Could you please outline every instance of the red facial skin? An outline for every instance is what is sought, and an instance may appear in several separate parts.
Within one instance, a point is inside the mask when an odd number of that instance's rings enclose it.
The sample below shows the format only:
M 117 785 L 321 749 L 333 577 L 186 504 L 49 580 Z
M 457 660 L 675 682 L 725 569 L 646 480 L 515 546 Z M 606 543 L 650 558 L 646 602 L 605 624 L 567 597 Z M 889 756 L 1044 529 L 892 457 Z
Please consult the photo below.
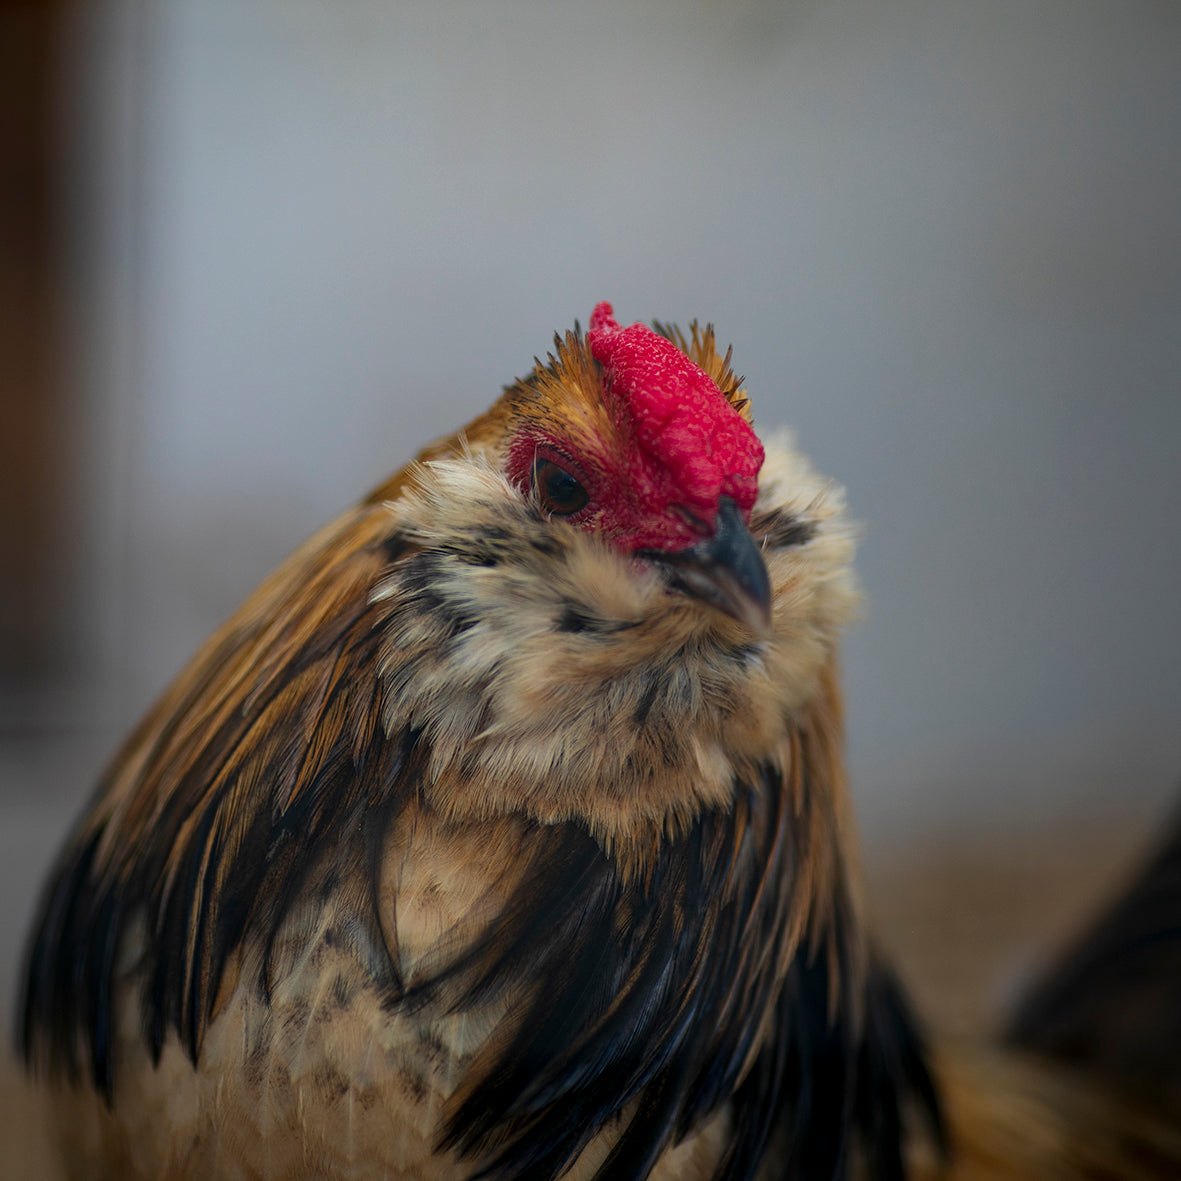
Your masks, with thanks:
M 536 460 L 552 460 L 576 479 L 588 493 L 587 505 L 564 519 L 603 536 L 623 552 L 650 549 L 674 552 L 692 545 L 713 533 L 720 496 L 733 498 L 746 520 L 756 499 L 764 449 L 750 426 L 731 406 L 711 378 L 671 343 L 641 323 L 622 328 L 613 317 L 611 305 L 604 302 L 595 307 L 587 336 L 592 355 L 602 368 L 605 400 L 614 408 L 620 445 L 590 455 L 565 440 L 538 433 L 519 437 L 510 447 L 507 466 L 510 479 L 524 489 L 530 488 Z

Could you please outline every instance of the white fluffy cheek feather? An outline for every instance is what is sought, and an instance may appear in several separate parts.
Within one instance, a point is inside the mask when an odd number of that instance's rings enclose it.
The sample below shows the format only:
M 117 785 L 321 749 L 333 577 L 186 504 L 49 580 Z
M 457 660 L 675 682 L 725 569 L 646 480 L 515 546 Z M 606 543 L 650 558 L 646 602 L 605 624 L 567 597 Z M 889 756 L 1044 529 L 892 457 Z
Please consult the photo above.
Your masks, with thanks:
M 736 764 L 777 757 L 790 714 L 809 703 L 857 599 L 849 567 L 854 537 L 844 520 L 841 489 L 821 480 L 787 443 L 771 441 L 757 513 L 786 513 L 806 526 L 807 541 L 765 551 L 775 595 L 772 634 L 757 644 L 741 625 L 667 589 L 655 573 L 581 531 L 543 522 L 520 494 L 479 456 L 425 465 L 413 490 L 391 507 L 405 534 L 420 547 L 374 594 L 391 602 L 385 664 L 388 731 L 417 728 L 430 740 L 432 780 L 461 778 L 474 788 L 482 780 L 487 801 L 502 798 L 510 785 L 540 815 L 554 818 L 587 803 L 587 793 L 610 796 L 622 811 L 650 806 L 653 820 L 725 801 L 732 788 Z M 577 628 L 562 623 L 572 611 L 581 615 Z
M 852 563 L 859 532 L 847 518 L 844 488 L 816 473 L 805 456 L 795 449 L 791 433 L 781 430 L 765 440 L 766 459 L 760 477 L 760 493 L 754 512 L 785 512 L 811 526 L 812 535 L 805 545 L 764 551 L 774 595 L 772 634 L 766 649 L 766 668 L 777 693 L 786 708 L 793 709 L 806 701 L 814 691 L 818 672 L 831 658 L 845 628 L 856 619 L 862 598 Z
M 458 603 L 466 603 L 480 620 L 493 621 L 511 649 L 534 640 L 550 654 L 558 621 L 553 614 L 569 604 L 585 608 L 607 623 L 630 624 L 648 618 L 667 596 L 660 578 L 641 564 L 614 552 L 606 544 L 578 530 L 560 526 L 559 543 L 552 528 L 538 521 L 535 511 L 523 502 L 519 491 L 491 467 L 486 457 L 478 453 L 459 460 L 440 460 L 421 465 L 415 486 L 388 507 L 407 537 L 427 548 L 456 549 L 483 539 L 499 540 L 496 566 L 468 566 L 446 580 L 444 591 Z M 388 597 L 397 587 L 396 580 L 377 588 L 374 598 Z

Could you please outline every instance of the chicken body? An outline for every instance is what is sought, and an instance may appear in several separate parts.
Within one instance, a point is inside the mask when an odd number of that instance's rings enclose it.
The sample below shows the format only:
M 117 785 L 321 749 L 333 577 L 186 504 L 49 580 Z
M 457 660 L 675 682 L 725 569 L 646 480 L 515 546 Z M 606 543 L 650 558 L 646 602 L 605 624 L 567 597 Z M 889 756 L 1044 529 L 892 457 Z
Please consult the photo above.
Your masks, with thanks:
M 749 424 L 750 405 L 709 333 L 621 329 L 601 304 L 586 338 L 576 331 L 466 431 L 437 444 L 294 554 L 206 645 L 119 752 L 51 881 L 31 954 L 23 1031 L 26 1058 L 52 1081 L 73 1176 L 125 1178 L 728 1178 L 899 1176 L 908 1157 L 917 1169 L 943 1170 L 937 1086 L 901 996 L 871 950 L 862 922 L 843 771 L 837 640 L 857 601 L 842 496 L 785 441 L 760 443 Z M 1040 1142 L 1007 1150 L 997 1172 L 971 1145 L 988 1120 L 966 1082 L 947 1105 L 963 1176 L 1119 1176 L 1058 1168 Z

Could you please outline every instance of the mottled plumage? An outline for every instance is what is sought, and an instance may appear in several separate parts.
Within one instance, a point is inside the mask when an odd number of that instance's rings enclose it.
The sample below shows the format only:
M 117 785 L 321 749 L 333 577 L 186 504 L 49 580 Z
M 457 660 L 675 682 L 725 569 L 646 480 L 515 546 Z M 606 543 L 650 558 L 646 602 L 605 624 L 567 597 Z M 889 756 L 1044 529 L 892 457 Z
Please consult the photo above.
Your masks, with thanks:
M 844 776 L 836 645 L 857 601 L 842 496 L 785 441 L 754 439 L 748 400 L 709 331 L 628 331 L 645 351 L 601 364 L 577 329 L 467 430 L 436 444 L 294 554 L 207 643 L 115 757 L 49 885 L 31 952 L 22 1032 L 25 1058 L 59 1089 L 62 1135 L 75 1177 L 588 1178 L 901 1178 L 905 1168 L 943 1169 L 946 1107 L 955 1177 L 1025 1175 L 973 1171 L 971 1087 L 954 1082 L 945 1101 L 904 1000 L 865 933 Z M 702 470 L 691 430 L 645 434 L 632 387 L 665 364 L 699 393 L 731 439 Z M 1169 1158 L 1167 1137 L 1148 1121 L 1134 1139 Z M 766 445 L 753 507 L 740 490 Z

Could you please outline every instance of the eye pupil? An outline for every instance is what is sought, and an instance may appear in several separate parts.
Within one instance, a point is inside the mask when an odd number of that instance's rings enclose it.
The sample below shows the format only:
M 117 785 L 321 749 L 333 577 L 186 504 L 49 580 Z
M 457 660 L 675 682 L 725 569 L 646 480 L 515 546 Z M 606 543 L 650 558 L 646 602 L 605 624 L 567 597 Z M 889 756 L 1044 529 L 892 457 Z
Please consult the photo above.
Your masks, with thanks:
M 579 482 L 568 472 L 552 460 L 538 459 L 534 469 L 534 485 L 541 507 L 552 515 L 567 516 L 577 512 L 587 503 L 588 494 Z

